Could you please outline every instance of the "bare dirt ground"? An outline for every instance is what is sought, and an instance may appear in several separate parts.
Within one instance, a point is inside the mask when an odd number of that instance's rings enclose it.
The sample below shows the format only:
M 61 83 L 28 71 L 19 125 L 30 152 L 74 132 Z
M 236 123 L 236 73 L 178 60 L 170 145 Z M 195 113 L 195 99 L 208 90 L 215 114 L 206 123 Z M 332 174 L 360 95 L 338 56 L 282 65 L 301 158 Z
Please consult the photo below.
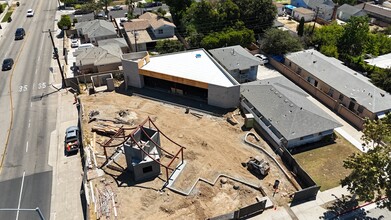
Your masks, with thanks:
M 83 138 L 85 145 L 92 144 L 92 126 L 99 124 L 100 120 L 88 123 L 89 119 L 88 115 L 92 110 L 99 111 L 97 118 L 113 120 L 116 118 L 128 123 L 124 127 L 135 127 L 149 116 L 163 133 L 176 142 L 185 147 L 184 155 L 187 165 L 175 182 L 174 186 L 185 190 L 190 188 L 195 182 L 200 177 L 212 182 L 222 173 L 263 188 L 260 190 L 244 185 L 230 179 L 223 185 L 219 178 L 213 186 L 204 182 L 198 182 L 194 189 L 189 196 L 180 195 L 167 189 L 161 190 L 166 178 L 164 169 L 159 177 L 147 182 L 135 184 L 128 173 L 121 169 L 126 169 L 126 163 L 124 155 L 120 156 L 113 165 L 105 169 L 106 175 L 102 178 L 93 179 L 93 184 L 98 190 L 108 186 L 115 194 L 116 205 L 119 219 L 203 219 L 235 211 L 239 208 L 255 203 L 257 196 L 262 197 L 262 189 L 275 205 L 283 205 L 289 202 L 289 195 L 296 191 L 294 187 L 274 163 L 261 152 L 244 143 L 243 138 L 247 131 L 242 131 L 243 119 L 239 114 L 234 117 L 240 122 L 236 125 L 229 124 L 226 117 L 216 117 L 204 114 L 200 117 L 185 113 L 185 109 L 134 96 L 130 96 L 114 93 L 101 93 L 93 95 L 80 95 L 81 102 L 84 110 L 83 119 Z M 255 156 L 260 156 L 269 162 L 271 167 L 269 175 L 263 178 L 251 174 L 241 163 Z M 108 137 L 97 135 L 95 147 L 98 165 L 105 161 L 103 157 L 103 149 L 99 144 L 109 139 Z M 262 146 L 270 152 L 274 154 L 268 145 L 262 140 L 258 142 L 253 138 L 254 143 Z M 273 184 L 276 179 L 280 180 L 279 191 L 273 196 Z M 161 142 L 164 149 L 170 142 L 162 138 Z M 168 146 L 168 151 L 175 152 L 174 146 Z M 120 143 L 123 139 L 112 141 L 112 145 Z M 166 163 L 171 159 L 162 157 L 162 163 Z M 114 147 L 107 150 L 109 156 L 113 153 Z M 237 190 L 233 189 L 234 185 L 239 186 Z M 119 117 L 119 112 L 126 113 Z M 233 113 L 228 113 L 229 118 Z

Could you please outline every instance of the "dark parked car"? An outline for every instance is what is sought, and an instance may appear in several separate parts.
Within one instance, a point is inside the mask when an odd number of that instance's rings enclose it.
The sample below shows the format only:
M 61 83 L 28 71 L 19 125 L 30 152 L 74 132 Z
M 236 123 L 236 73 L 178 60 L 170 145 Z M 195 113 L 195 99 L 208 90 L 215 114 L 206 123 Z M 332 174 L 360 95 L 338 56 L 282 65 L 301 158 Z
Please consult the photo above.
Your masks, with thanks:
M 80 137 L 79 128 L 75 126 L 71 126 L 66 129 L 65 142 L 65 155 L 67 156 L 71 154 L 72 153 L 77 153 L 79 148 L 79 139 Z
M 147 8 L 151 7 L 155 7 L 162 6 L 162 2 L 150 2 L 152 3 L 148 3 L 144 6 Z
M 12 69 L 12 67 L 14 63 L 13 59 L 12 58 L 8 58 L 3 60 L 2 69 L 4 71 Z
M 17 28 L 15 34 L 15 40 L 23 39 L 25 35 L 25 30 L 22 28 Z
M 122 6 L 118 5 L 114 5 L 116 6 L 112 6 L 114 7 L 110 10 L 112 11 L 116 11 L 123 10 Z

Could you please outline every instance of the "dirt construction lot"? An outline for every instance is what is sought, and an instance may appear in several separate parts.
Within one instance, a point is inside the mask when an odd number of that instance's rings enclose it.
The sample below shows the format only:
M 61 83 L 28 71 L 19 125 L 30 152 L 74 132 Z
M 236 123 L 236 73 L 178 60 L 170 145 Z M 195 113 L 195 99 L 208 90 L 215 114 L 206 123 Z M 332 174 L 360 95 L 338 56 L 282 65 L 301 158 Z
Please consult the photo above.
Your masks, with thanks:
M 244 143 L 243 139 L 247 131 L 242 131 L 243 119 L 239 114 L 234 117 L 240 122 L 236 125 L 229 124 L 226 117 L 216 117 L 204 114 L 196 116 L 190 113 L 185 115 L 185 109 L 178 107 L 134 96 L 130 96 L 113 93 L 101 93 L 93 95 L 79 95 L 84 110 L 83 119 L 84 143 L 92 145 L 93 135 L 90 129 L 104 120 L 97 120 L 89 123 L 88 115 L 92 110 L 100 112 L 96 118 L 108 120 L 121 119 L 126 127 L 135 127 L 149 116 L 159 129 L 171 139 L 185 147 L 184 158 L 187 164 L 177 179 L 174 185 L 182 190 L 189 190 L 199 177 L 214 183 L 214 185 L 199 181 L 188 197 L 166 189 L 160 190 L 163 186 L 166 178 L 164 169 L 159 177 L 147 182 L 135 184 L 126 170 L 125 155 L 120 155 L 112 165 L 105 169 L 105 176 L 93 180 L 92 184 L 95 188 L 95 197 L 99 200 L 101 193 L 108 188 L 114 192 L 118 219 L 203 219 L 235 211 L 239 208 L 255 203 L 257 196 L 263 197 L 263 191 L 273 201 L 274 205 L 283 205 L 289 202 L 289 195 L 297 191 L 275 164 L 260 151 Z M 270 164 L 270 174 L 263 178 L 252 175 L 241 163 L 255 156 L 259 156 L 266 159 Z M 95 152 L 99 166 L 105 161 L 102 147 L 98 144 L 110 139 L 108 137 L 96 135 Z M 228 178 L 226 183 L 221 183 L 221 179 L 216 179 L 220 173 L 239 179 L 262 189 L 250 187 Z M 274 155 L 272 151 L 263 140 L 256 142 L 253 138 L 253 142 L 263 147 Z M 273 198 L 273 184 L 276 179 L 280 180 L 279 189 Z M 114 217 L 113 207 L 106 208 L 105 215 Z M 98 207 L 96 214 L 91 210 L 91 215 L 102 216 L 102 208 Z M 169 143 L 162 138 L 161 143 L 163 149 Z M 108 156 L 114 152 L 114 148 L 108 148 Z M 171 159 L 162 157 L 162 163 L 166 163 Z M 112 141 L 112 145 L 118 143 L 124 139 Z M 117 127 L 123 124 L 112 124 Z M 171 151 L 170 145 L 167 150 Z M 227 113 L 230 117 L 232 113 Z

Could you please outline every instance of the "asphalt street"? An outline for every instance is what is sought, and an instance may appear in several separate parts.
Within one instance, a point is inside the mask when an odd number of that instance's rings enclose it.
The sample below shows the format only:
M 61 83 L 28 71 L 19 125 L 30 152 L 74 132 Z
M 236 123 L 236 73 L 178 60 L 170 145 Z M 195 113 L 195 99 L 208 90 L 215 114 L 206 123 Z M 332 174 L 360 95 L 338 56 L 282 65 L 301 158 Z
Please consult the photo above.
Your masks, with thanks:
M 54 29 L 54 18 L 57 7 L 57 0 L 20 0 L 20 6 L 16 8 L 12 15 L 12 20 L 2 34 L 0 41 L 0 60 L 10 57 L 14 59 L 15 63 L 11 71 L 0 71 L 0 194 L 0 209 L 34 209 L 38 207 L 47 219 L 49 219 L 52 184 L 52 169 L 48 164 L 48 160 L 51 132 L 55 130 L 57 101 L 56 90 L 50 85 L 53 80 L 51 62 L 52 46 L 47 29 Z M 0 211 L 0 219 L 39 219 L 38 214 L 34 211 Z M 26 35 L 23 40 L 14 40 L 15 29 L 21 27 L 25 29 Z M 26 13 L 29 8 L 35 9 L 34 17 L 27 18 Z

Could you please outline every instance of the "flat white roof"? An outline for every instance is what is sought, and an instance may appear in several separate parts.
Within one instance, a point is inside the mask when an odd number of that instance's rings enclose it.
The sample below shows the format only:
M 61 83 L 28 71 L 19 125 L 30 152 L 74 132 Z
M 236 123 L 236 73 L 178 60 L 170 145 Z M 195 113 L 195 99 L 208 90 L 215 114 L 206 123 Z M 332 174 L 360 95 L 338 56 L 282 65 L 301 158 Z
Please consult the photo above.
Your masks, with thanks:
M 204 50 L 200 49 L 191 51 L 172 54 L 153 57 L 150 58 L 150 62 L 143 66 L 141 69 L 160 73 L 173 76 L 192 80 L 220 86 L 227 87 L 234 85 L 227 77 L 221 69 L 211 59 L 205 52 Z

